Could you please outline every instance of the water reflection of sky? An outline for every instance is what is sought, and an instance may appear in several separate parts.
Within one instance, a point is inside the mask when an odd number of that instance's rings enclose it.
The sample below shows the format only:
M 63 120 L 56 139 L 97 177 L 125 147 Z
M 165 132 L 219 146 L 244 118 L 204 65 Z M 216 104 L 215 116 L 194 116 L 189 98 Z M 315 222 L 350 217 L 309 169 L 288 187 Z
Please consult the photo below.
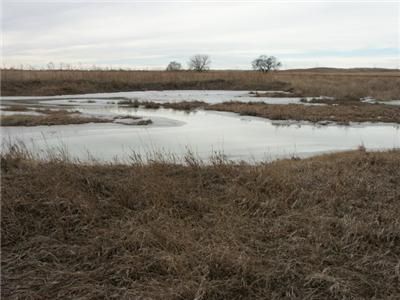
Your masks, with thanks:
M 126 158 L 133 152 L 142 154 L 158 152 L 171 153 L 181 156 L 190 150 L 202 158 L 206 159 L 214 152 L 224 153 L 229 159 L 254 161 L 275 159 L 280 157 L 301 156 L 309 156 L 317 153 L 354 149 L 361 145 L 369 149 L 384 149 L 400 147 L 400 133 L 398 125 L 382 124 L 365 124 L 350 126 L 340 126 L 336 125 L 320 126 L 304 123 L 285 123 L 278 125 L 268 120 L 254 117 L 245 117 L 230 113 L 206 111 L 200 111 L 188 113 L 168 109 L 150 110 L 139 108 L 124 108 L 113 105 L 93 105 L 77 107 L 81 112 L 91 114 L 133 115 L 150 117 L 154 121 L 153 125 L 143 127 L 112 124 L 88 124 L 80 125 L 25 127 L 3 127 L 1 131 L 3 139 L 22 141 L 37 152 L 44 149 L 65 147 L 72 156 L 84 159 L 88 159 L 88 151 L 93 157 L 103 160 L 111 160 L 116 157 L 121 159 Z

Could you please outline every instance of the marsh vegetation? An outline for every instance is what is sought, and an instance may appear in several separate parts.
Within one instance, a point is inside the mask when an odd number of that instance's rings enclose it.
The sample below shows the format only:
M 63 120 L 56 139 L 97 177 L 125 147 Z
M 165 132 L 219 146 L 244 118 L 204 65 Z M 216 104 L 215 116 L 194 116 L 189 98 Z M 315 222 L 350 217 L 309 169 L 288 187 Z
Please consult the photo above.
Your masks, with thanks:
M 46 161 L 33 160 L 17 147 L 1 156 L 2 186 L 1 192 L 2 212 L 1 224 L 2 244 L 2 298 L 9 298 L 120 298 L 183 299 L 292 299 L 397 298 L 400 292 L 398 288 L 398 258 L 400 254 L 399 218 L 400 212 L 400 151 L 370 153 L 363 150 L 316 157 L 304 160 L 292 159 L 257 165 L 233 164 L 217 157 L 207 166 L 189 154 L 184 165 L 161 160 L 145 163 L 137 157 L 129 165 L 109 164 L 81 164 L 56 155 Z
M 186 90 L 190 89 L 227 90 L 279 90 L 290 91 L 303 96 L 330 96 L 338 98 L 359 98 L 369 96 L 379 99 L 400 99 L 400 72 L 395 70 L 353 69 L 355 70 L 327 69 L 277 71 L 266 73 L 250 71 L 217 71 L 199 72 L 181 71 L 177 72 L 153 71 L 93 71 L 71 70 L 45 70 L 39 71 L 17 70 L 2 70 L 1 83 L 2 96 L 37 96 L 107 92 L 141 90 Z
M 62 142 L 73 151 L 104 150 L 107 155 L 79 161 L 64 148 L 58 153 L 37 145 L 40 153 L 32 152 L 27 145 L 2 143 L 1 172 L 2 298 L 216 299 L 366 299 L 370 298 L 395 299 L 399 297 L 400 215 L 400 150 L 369 152 L 369 148 L 387 149 L 396 147 L 400 141 L 397 125 L 380 123 L 400 123 L 400 107 L 362 102 L 361 97 L 372 96 L 378 99 L 399 99 L 399 72 L 346 71 L 312 72 L 301 71 L 260 73 L 240 71 L 179 72 L 27 71 L 7 70 L 1 78 L 3 95 L 46 95 L 156 88 L 191 88 L 250 89 L 258 102 L 230 101 L 144 101 L 132 98 L 86 98 L 28 99 L 1 109 L 9 114 L 1 115 L 2 132 L 14 137 L 46 144 Z M 186 155 L 156 153 L 153 157 L 132 150 L 143 149 L 143 141 L 163 146 L 194 145 L 204 153 L 222 140 L 227 153 L 217 152 L 203 160 L 196 152 L 186 151 Z M 122 146 L 133 151 L 123 160 L 117 160 L 114 150 Z M 312 155 L 333 150 L 342 152 L 301 159 L 296 153 Z M 266 149 L 275 150 L 272 163 L 263 159 Z M 154 119 L 154 126 L 148 128 L 106 123 L 146 125 Z M 376 122 L 380 124 L 341 126 L 351 122 Z M 291 146 L 298 151 L 286 159 L 277 159 L 283 157 Z M 283 104 L 262 103 L 268 99 L 287 102 Z M 67 125 L 57 127 L 24 127 L 37 125 Z M 266 119 L 289 122 L 278 125 Z M 359 150 L 343 152 L 358 145 Z M 300 96 L 314 96 L 301 101 Z M 292 126 L 292 119 L 300 122 Z M 215 93 L 204 98 L 210 100 Z
M 314 122 L 314 123 L 327 121 L 342 124 L 348 124 L 351 122 L 379 122 L 400 123 L 400 108 L 382 104 L 374 104 L 362 103 L 359 101 L 339 105 L 335 105 L 307 106 L 294 104 L 282 105 L 258 103 L 227 102 L 219 104 L 213 104 L 205 108 L 218 111 L 226 111 L 238 113 L 242 115 L 254 116 L 266 118 L 273 120 L 293 120 Z
M 108 123 L 112 122 L 129 125 L 148 125 L 153 122 L 149 119 L 143 119 L 139 117 L 127 116 L 109 117 L 89 115 L 84 115 L 80 112 L 63 109 L 35 108 L 20 105 L 18 106 L 11 106 L 1 109 L 12 114 L 7 115 L 2 115 L 0 119 L 0 126 L 43 126 L 64 125 L 68 125 L 92 123 Z M 19 112 L 23 112 L 26 114 L 19 114 Z

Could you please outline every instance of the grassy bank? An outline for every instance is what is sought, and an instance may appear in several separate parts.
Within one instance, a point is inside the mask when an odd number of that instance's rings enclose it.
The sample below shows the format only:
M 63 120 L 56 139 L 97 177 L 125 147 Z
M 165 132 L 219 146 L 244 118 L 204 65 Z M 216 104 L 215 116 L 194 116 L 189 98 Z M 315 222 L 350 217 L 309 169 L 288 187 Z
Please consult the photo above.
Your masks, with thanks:
M 396 299 L 400 297 L 399 275 L 400 235 L 400 151 L 373 153 L 357 151 L 299 160 L 286 160 L 257 165 L 233 165 L 216 160 L 213 165 L 206 166 L 189 157 L 187 166 L 158 162 L 147 164 L 135 163 L 131 165 L 82 165 L 55 158 L 48 162 L 32 161 L 22 153 L 5 154 L 1 157 L 2 185 L 1 193 L 2 273 L 2 298 L 13 298 L 206 299 L 371 299 Z
M 162 103 L 150 101 L 126 100 L 122 100 L 118 102 L 119 106 L 124 107 L 154 109 L 164 108 L 177 110 L 190 111 L 201 109 L 217 111 L 233 112 L 241 115 L 262 117 L 272 120 L 285 120 L 306 121 L 315 123 L 332 122 L 343 124 L 348 124 L 351 122 L 367 122 L 400 123 L 400 107 L 382 104 L 373 104 L 360 102 L 359 100 L 342 100 L 315 100 L 328 103 L 325 105 L 317 106 L 307 105 L 291 104 L 287 105 L 269 104 L 254 102 L 227 102 L 216 104 L 210 104 L 200 101 L 192 101 L 170 102 Z M 58 125 L 113 122 L 115 118 L 102 118 L 91 116 L 84 116 L 77 112 L 73 112 L 62 109 L 55 110 L 41 109 L 25 106 L 10 106 L 1 110 L 5 111 L 9 111 L 17 113 L 13 115 L 6 115 L 1 117 L 1 126 L 25 126 Z M 130 116 L 119 116 L 118 119 L 138 119 L 134 125 L 145 125 L 153 123 L 149 120 L 139 120 L 141 118 Z M 42 115 L 18 115 L 17 112 L 28 112 L 33 111 L 42 113 Z
M 9 111 L 13 111 L 17 113 L 12 115 L 7 115 L 1 116 L 0 122 L 0 126 L 41 126 L 77 124 L 92 123 L 99 123 L 112 122 L 112 120 L 108 119 L 89 116 L 84 116 L 79 112 L 75 111 L 75 112 L 64 110 L 59 110 L 41 109 L 31 110 L 26 107 L 22 106 L 20 107 L 11 107 L 2 110 Z M 17 114 L 22 111 L 22 112 L 27 112 L 32 111 L 36 113 L 40 113 L 40 115 L 33 115 L 25 114 L 27 115 Z
M 238 113 L 242 115 L 255 116 L 267 118 L 273 120 L 290 120 L 315 122 L 328 121 L 336 122 L 342 124 L 347 124 L 350 122 L 379 122 L 400 123 L 400 107 L 387 105 L 377 104 L 358 103 L 353 105 L 337 105 L 315 106 L 310 106 L 293 104 L 285 105 L 268 104 L 260 103 L 225 102 L 225 103 L 210 105 L 205 109 L 220 111 L 225 111 Z
M 342 100 L 317 100 L 316 101 L 324 102 L 328 105 L 318 106 L 291 104 L 287 105 L 259 103 L 255 102 L 227 102 L 216 104 L 210 104 L 200 101 L 186 101 L 161 103 L 148 101 L 142 102 L 130 100 L 124 100 L 120 102 L 122 106 L 129 107 L 142 107 L 150 109 L 167 108 L 188 111 L 200 109 L 231 112 L 238 113 L 242 115 L 262 117 L 274 120 L 286 120 L 307 121 L 316 123 L 328 121 L 335 122 L 342 124 L 349 124 L 349 122 L 377 122 L 400 123 L 400 107 L 380 104 L 374 104 L 364 103 L 358 100 Z
M 115 123 L 129 125 L 147 125 L 152 124 L 152 120 L 139 117 L 126 115 L 122 115 L 114 117 L 100 117 L 87 115 L 83 115 L 78 111 L 72 111 L 64 109 L 49 109 L 25 106 L 21 105 L 14 105 L 0 109 L 3 111 L 14 113 L 10 115 L 1 115 L 0 122 L 0 126 L 42 126 L 65 125 L 75 124 L 96 123 Z M 18 114 L 21 112 L 26 114 Z
M 120 105 L 124 107 L 132 107 L 134 108 L 143 107 L 147 109 L 152 109 L 167 108 L 176 110 L 180 110 L 189 111 L 201 108 L 205 108 L 209 106 L 210 105 L 205 102 L 201 101 L 190 101 L 168 102 L 160 102 L 148 101 L 128 100 L 123 100 L 118 102 L 118 105 Z
M 213 71 L 201 73 L 184 71 L 180 72 L 148 71 L 82 71 L 74 70 L 36 71 L 2 70 L 1 83 L 1 91 L 3 96 L 37 96 L 124 91 L 152 89 L 152 90 L 173 89 L 222 89 L 245 90 L 281 90 L 290 91 L 301 96 L 318 96 L 322 95 L 343 98 L 357 98 L 371 96 L 380 99 L 400 99 L 400 71 L 390 71 L 356 70 L 351 71 L 341 70 L 333 70 L 300 71 L 282 71 L 265 74 L 249 71 Z

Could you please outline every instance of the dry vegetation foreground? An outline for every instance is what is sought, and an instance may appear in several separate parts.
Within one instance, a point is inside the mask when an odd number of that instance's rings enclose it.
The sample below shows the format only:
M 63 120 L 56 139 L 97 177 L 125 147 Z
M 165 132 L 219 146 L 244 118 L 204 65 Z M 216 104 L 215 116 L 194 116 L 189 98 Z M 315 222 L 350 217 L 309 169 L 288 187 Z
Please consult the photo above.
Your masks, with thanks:
M 205 166 L 188 157 L 188 166 L 159 162 L 147 164 L 135 163 L 131 165 L 85 165 L 54 159 L 49 162 L 32 161 L 22 154 L 3 154 L 1 161 L 2 180 L 1 199 L 2 298 L 7 299 L 53 299 L 57 298 L 88 299 L 268 299 L 400 299 L 400 151 L 373 153 L 357 151 L 299 160 L 286 160 L 253 166 L 224 163 L 216 160 L 213 165 Z
M 206 89 L 223 90 L 280 90 L 289 91 L 302 96 L 330 96 L 340 98 L 359 98 L 369 96 L 379 99 L 400 99 L 400 72 L 395 70 L 379 70 L 369 69 L 363 70 L 318 69 L 314 70 L 293 70 L 273 72 L 267 74 L 251 71 L 226 71 L 192 72 L 185 71 L 177 72 L 155 71 L 90 71 L 68 70 L 39 71 L 17 70 L 1 70 L 1 95 L 6 96 L 37 96 L 125 91 L 140 90 Z

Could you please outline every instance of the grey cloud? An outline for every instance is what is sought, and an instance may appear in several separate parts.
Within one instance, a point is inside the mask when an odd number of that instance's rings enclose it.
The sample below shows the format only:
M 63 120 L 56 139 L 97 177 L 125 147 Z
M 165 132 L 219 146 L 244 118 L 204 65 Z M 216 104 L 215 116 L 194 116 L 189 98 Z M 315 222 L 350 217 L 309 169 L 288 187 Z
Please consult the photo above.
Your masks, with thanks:
M 397 66 L 393 62 L 393 57 L 375 54 L 370 57 L 354 58 L 353 61 L 339 57 L 319 57 L 303 59 L 295 58 L 296 53 L 314 53 L 325 50 L 342 52 L 368 48 L 399 48 L 399 3 L 275 3 L 253 4 L 169 3 L 153 2 L 149 3 L 88 1 L 18 2 L 4 1 L 2 27 L 3 35 L 3 62 L 12 65 L 27 64 L 44 65 L 49 61 L 105 65 L 113 63 L 132 67 L 139 66 L 160 67 L 165 65 L 170 58 L 186 62 L 188 56 L 198 52 L 207 52 L 213 56 L 213 66 L 217 68 L 248 67 L 249 61 L 259 54 L 265 53 L 284 57 L 289 67 L 293 64 L 307 66 L 334 64 L 338 66 L 351 66 L 359 63 Z

